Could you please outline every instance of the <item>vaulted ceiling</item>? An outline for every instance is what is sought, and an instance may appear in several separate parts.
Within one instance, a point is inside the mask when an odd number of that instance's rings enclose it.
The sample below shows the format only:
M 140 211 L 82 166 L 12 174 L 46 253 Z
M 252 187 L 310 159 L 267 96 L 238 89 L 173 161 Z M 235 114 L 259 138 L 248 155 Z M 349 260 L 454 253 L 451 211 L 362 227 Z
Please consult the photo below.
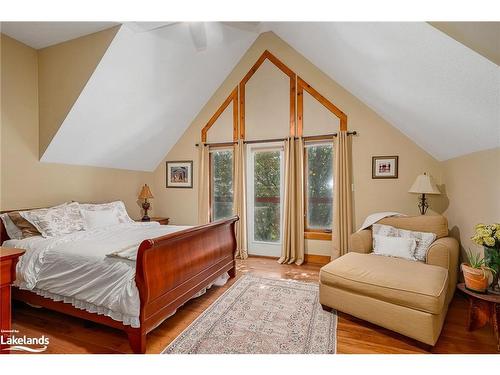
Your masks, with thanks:
M 425 22 L 397 23 L 378 23 L 301 23 L 295 26 L 285 23 L 274 23 L 267 26 L 317 66 L 437 159 L 443 160 L 477 151 L 500 146 L 500 68 L 496 64 Z
M 258 33 L 220 23 L 205 23 L 203 33 L 205 46 L 196 45 L 191 35 L 194 31 L 185 23 L 176 23 L 146 31 L 125 24 L 121 27 L 99 64 L 42 157 L 42 161 L 149 171 L 154 169 L 186 129 L 199 111 L 230 72 L 255 39 Z
M 120 29 L 42 157 L 42 161 L 141 170 L 153 170 L 190 124 L 200 110 L 261 32 L 272 31 L 437 159 L 443 160 L 480 150 L 500 147 L 500 68 L 496 64 L 427 23 L 303 23 L 289 22 L 240 25 L 212 22 L 194 26 L 187 23 L 162 23 L 150 25 L 125 24 Z
M 56 44 L 90 34 L 118 25 L 120 23 L 114 22 L 1 22 L 1 32 L 33 48 L 38 49 L 44 48 Z

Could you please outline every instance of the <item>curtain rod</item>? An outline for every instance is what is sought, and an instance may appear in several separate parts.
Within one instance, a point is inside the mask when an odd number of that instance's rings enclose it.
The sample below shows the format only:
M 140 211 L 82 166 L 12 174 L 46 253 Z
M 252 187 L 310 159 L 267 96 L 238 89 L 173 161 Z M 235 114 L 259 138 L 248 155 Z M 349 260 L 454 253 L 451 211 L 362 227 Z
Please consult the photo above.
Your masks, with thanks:
M 327 139 L 330 138 L 335 137 L 339 134 L 335 133 L 319 135 L 310 136 L 306 136 L 302 137 L 304 141 Z M 245 144 L 266 143 L 285 141 L 288 137 L 286 138 L 265 139 L 257 140 L 251 140 L 242 142 Z M 203 144 L 206 146 L 218 147 L 231 146 L 238 143 L 236 140 L 231 142 L 209 143 Z M 355 135 L 359 134 L 355 131 L 347 132 L 347 135 Z M 197 147 L 201 145 L 197 142 L 195 145 Z M 294 139 L 299 139 L 299 137 L 294 137 Z

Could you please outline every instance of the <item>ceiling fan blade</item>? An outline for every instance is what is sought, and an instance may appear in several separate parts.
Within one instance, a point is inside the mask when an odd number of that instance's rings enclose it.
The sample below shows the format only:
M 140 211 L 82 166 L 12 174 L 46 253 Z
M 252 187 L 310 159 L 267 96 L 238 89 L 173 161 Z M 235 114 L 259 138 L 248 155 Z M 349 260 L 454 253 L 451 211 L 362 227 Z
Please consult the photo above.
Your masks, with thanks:
M 241 21 L 243 22 L 221 22 L 222 24 L 244 31 L 258 33 L 260 32 L 261 22 L 245 21 Z
M 192 40 L 195 47 L 198 52 L 206 50 L 207 46 L 207 36 L 204 22 L 189 22 L 189 29 Z
M 126 25 L 135 32 L 146 32 L 159 29 L 166 27 L 172 26 L 177 24 L 180 22 L 171 22 L 167 21 L 165 22 L 126 22 Z

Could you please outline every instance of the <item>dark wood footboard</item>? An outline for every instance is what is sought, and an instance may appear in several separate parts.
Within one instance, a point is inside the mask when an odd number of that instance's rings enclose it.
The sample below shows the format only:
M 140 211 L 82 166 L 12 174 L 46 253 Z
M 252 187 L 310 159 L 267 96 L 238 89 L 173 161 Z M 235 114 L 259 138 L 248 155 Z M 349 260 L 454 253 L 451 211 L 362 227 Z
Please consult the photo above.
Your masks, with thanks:
M 233 218 L 191 228 L 151 240 L 146 240 L 140 245 L 137 257 L 136 274 L 136 281 L 141 301 L 140 321 L 141 325 L 140 329 L 128 331 L 129 339 L 134 352 L 145 353 L 145 336 L 193 296 L 227 271 L 231 277 L 235 277 L 235 263 L 236 241 L 234 228 L 237 217 Z
M 16 299 L 124 330 L 127 334 L 133 351 L 137 353 L 146 353 L 146 335 L 172 314 L 197 293 L 227 271 L 231 277 L 235 277 L 235 258 L 236 248 L 235 223 L 239 217 L 232 218 L 194 227 L 157 238 L 143 241 L 138 249 L 135 278 L 140 297 L 140 328 L 132 328 L 108 317 L 87 312 L 76 308 L 69 304 L 58 302 L 36 295 L 35 293 L 15 288 L 13 296 Z M 0 219 L 0 241 L 8 239 Z

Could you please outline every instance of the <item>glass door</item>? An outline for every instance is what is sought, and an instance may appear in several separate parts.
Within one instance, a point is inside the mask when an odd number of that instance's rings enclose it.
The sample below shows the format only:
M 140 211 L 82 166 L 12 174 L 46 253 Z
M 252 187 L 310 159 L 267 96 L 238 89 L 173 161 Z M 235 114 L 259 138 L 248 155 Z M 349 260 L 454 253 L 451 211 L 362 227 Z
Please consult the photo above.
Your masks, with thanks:
M 282 217 L 284 182 L 284 172 L 283 149 L 282 144 L 264 144 L 262 145 L 254 145 L 249 148 L 247 155 L 247 194 L 248 250 L 250 255 L 273 256 L 280 256 L 282 235 Z

